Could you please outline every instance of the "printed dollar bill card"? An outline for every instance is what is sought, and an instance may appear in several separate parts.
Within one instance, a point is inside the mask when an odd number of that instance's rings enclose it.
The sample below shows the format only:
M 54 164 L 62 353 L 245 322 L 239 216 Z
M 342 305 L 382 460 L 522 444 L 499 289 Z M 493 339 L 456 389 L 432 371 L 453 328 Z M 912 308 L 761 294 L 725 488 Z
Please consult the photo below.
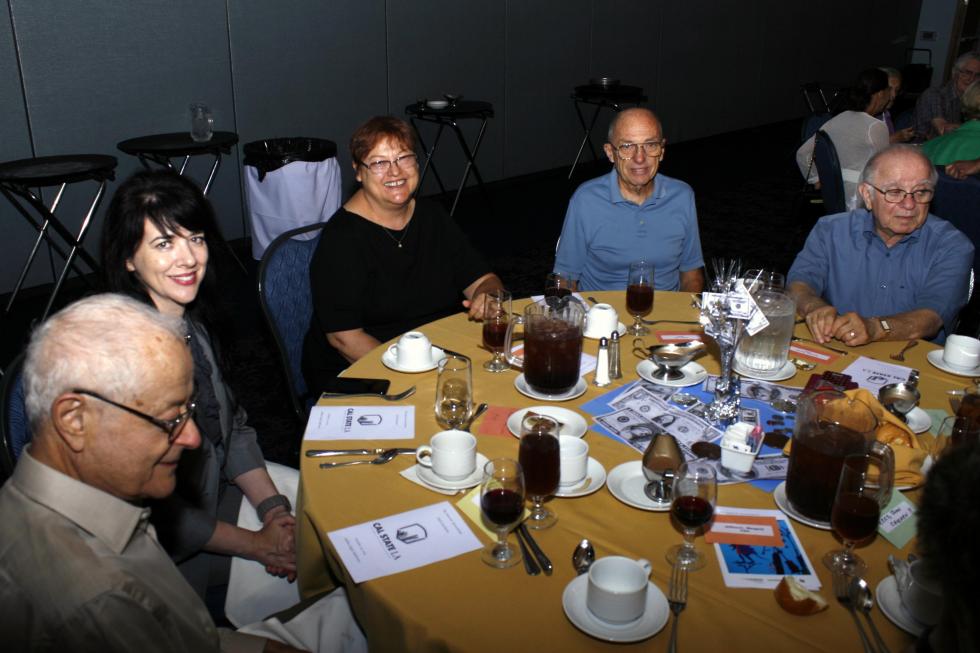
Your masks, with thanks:
M 365 440 L 410 439 L 415 438 L 415 406 L 314 406 L 311 411 L 304 435 L 305 440 Z

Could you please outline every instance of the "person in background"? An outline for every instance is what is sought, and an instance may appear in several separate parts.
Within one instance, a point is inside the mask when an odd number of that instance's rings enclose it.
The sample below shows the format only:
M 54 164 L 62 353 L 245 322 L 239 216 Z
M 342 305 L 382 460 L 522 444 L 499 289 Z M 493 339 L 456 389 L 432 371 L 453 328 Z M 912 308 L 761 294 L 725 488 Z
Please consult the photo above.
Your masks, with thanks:
M 963 122 L 959 128 L 930 140 L 922 145 L 922 151 L 934 165 L 947 165 L 962 161 L 969 163 L 980 158 L 980 81 L 975 81 L 967 87 L 961 98 L 961 115 Z
M 610 124 L 604 150 L 614 169 L 607 174 L 583 183 L 575 192 L 569 202 L 557 250 L 554 271 L 569 276 L 578 290 L 621 290 L 627 286 L 629 263 L 643 259 L 653 263 L 655 268 L 654 282 L 657 289 L 699 292 L 704 288 L 703 261 L 693 191 L 686 183 L 657 173 L 666 149 L 661 122 L 650 109 L 636 108 L 620 111 Z
M 884 110 L 877 117 L 885 123 L 889 132 L 889 143 L 902 143 L 910 141 L 914 136 L 915 132 L 914 127 L 910 126 L 900 129 L 896 127 L 895 120 L 891 113 L 893 107 L 896 100 L 901 93 L 902 87 L 902 77 L 901 72 L 894 68 L 890 67 L 879 67 L 888 77 L 888 83 L 890 94 L 890 98 L 888 103 Z
M 950 80 L 941 87 L 931 87 L 922 93 L 916 104 L 914 118 L 914 125 L 917 136 L 927 140 L 954 130 L 961 124 L 961 96 L 969 85 L 980 78 L 980 53 L 972 52 L 961 55 L 955 62 Z

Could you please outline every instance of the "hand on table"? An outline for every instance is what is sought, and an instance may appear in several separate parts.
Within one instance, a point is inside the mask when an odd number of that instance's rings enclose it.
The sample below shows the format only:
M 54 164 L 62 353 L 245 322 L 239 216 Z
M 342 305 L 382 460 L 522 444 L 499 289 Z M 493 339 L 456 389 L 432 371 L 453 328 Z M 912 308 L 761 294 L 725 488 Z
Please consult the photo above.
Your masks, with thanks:
M 855 312 L 848 312 L 838 317 L 834 322 L 832 328 L 834 337 L 849 346 L 854 346 L 866 344 L 871 341 L 872 333 L 867 321 Z
M 822 306 L 807 313 L 805 320 L 813 338 L 817 343 L 824 344 L 830 341 L 834 336 L 834 322 L 838 317 L 836 309 L 832 306 Z

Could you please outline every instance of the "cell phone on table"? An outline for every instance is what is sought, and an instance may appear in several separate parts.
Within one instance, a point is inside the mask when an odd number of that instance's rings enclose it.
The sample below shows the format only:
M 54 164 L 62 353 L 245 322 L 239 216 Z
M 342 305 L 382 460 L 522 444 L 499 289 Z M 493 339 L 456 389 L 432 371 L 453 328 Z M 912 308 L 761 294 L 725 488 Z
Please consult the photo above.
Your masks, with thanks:
M 388 391 L 390 384 L 390 380 L 385 379 L 365 378 L 356 378 L 338 377 L 329 391 L 333 392 L 349 394 L 364 393 L 379 394 L 383 394 Z

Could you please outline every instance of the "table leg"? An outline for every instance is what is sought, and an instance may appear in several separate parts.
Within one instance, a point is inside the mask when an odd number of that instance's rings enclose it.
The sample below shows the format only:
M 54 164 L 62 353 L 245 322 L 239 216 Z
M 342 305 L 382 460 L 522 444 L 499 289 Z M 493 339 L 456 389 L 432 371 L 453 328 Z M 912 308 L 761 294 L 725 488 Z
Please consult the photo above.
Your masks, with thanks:
M 427 170 L 431 166 L 436 179 L 442 193 L 445 194 L 446 190 L 444 185 L 432 159 L 445 125 L 439 121 L 437 132 L 431 148 L 427 148 L 419 128 L 414 117 L 410 121 L 416 133 L 420 145 L 426 154 L 422 169 L 420 173 L 418 188 L 416 193 L 420 192 Z
M 602 107 L 601 103 L 596 105 L 589 125 L 587 127 L 579 105 L 579 101 L 574 98 L 574 105 L 580 124 L 584 131 L 584 135 L 579 147 L 567 178 L 571 179 L 575 168 L 580 159 L 586 144 L 588 144 L 594 160 L 598 160 L 598 156 L 591 142 L 590 136 Z
M 485 130 L 487 124 L 488 118 L 484 117 L 477 137 L 472 152 L 471 152 L 466 143 L 464 137 L 455 120 L 450 123 L 456 133 L 457 137 L 467 161 L 464 170 L 463 175 L 450 211 L 450 216 L 453 216 L 462 192 L 464 188 L 471 169 L 477 179 L 479 186 L 485 191 L 482 178 L 475 163 L 475 158 L 480 146 Z

